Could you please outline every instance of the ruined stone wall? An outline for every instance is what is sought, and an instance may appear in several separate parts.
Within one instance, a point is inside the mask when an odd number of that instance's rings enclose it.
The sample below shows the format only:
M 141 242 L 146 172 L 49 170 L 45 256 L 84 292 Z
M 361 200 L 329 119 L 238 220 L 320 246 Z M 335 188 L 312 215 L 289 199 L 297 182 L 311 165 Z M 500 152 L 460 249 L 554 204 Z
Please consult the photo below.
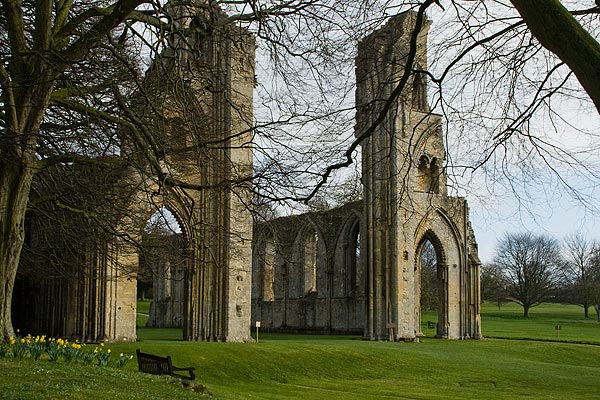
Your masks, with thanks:
M 427 102 L 426 76 L 410 70 L 427 70 L 427 33 L 429 21 L 417 19 L 417 14 L 409 12 L 392 17 L 386 25 L 361 41 L 356 62 L 357 88 L 356 137 L 368 135 L 362 142 L 362 180 L 364 191 L 362 206 L 351 204 L 330 211 L 277 219 L 254 227 L 258 240 L 254 245 L 253 274 L 253 318 L 268 330 L 312 332 L 359 332 L 371 340 L 417 340 L 421 335 L 421 253 L 426 240 L 432 244 L 436 253 L 439 302 L 437 336 L 452 339 L 481 337 L 479 310 L 479 261 L 465 198 L 448 196 L 444 166 L 446 156 L 440 116 L 432 113 Z M 349 252 L 347 246 L 354 228 L 345 228 L 343 220 L 349 209 L 359 225 L 360 251 Z M 339 266 L 348 265 L 353 256 L 357 258 L 355 272 L 338 273 Z M 406 83 L 398 97 L 392 97 L 402 83 Z M 407 72 L 406 63 L 412 59 L 411 69 Z M 315 247 L 314 234 L 319 239 Z
M 362 203 L 356 202 L 331 210 L 281 218 L 254 225 L 252 292 L 252 321 L 261 321 L 261 329 L 274 332 L 345 333 L 362 334 L 364 328 L 366 283 L 364 269 L 360 264 L 360 255 L 356 253 Z
M 15 311 L 32 316 L 31 332 L 93 340 L 135 340 L 136 275 L 140 252 L 133 242 L 140 241 L 146 220 L 160 207 L 168 207 L 180 222 L 188 260 L 184 275 L 182 321 L 186 340 L 248 341 L 251 321 L 260 321 L 264 330 L 285 332 L 360 333 L 371 340 L 417 340 L 421 333 L 420 300 L 420 252 L 427 239 L 435 246 L 440 303 L 437 336 L 448 338 L 480 338 L 479 260 L 464 198 L 448 196 L 444 168 L 446 157 L 440 116 L 431 113 L 426 100 L 426 77 L 412 73 L 406 87 L 379 124 L 375 125 L 404 73 L 416 19 L 414 12 L 392 17 L 388 24 L 360 42 L 357 63 L 357 107 L 356 136 L 371 132 L 362 145 L 364 199 L 332 210 L 282 218 L 253 226 L 247 205 L 251 203 L 252 148 L 251 139 L 254 75 L 254 40 L 245 30 L 232 27 L 197 34 L 192 43 L 201 50 L 198 57 L 190 60 L 188 50 L 175 48 L 148 73 L 146 91 L 138 106 L 143 110 L 145 100 L 155 96 L 157 115 L 143 115 L 145 123 L 163 128 L 160 179 L 155 176 L 157 165 L 127 170 L 109 180 L 106 194 L 121 210 L 108 225 L 117 235 L 74 250 L 56 243 L 60 237 L 49 228 L 48 255 L 59 259 L 59 274 L 36 277 L 36 267 L 43 266 L 43 259 L 34 260 L 30 276 L 20 279 Z M 414 69 L 426 69 L 427 22 L 418 32 Z M 90 211 L 101 215 L 102 207 L 93 202 L 97 195 L 84 195 L 73 204 L 91 204 Z M 173 62 L 187 65 L 186 74 L 168 74 L 179 66 Z M 28 290 L 37 290 L 33 298 L 27 300 Z

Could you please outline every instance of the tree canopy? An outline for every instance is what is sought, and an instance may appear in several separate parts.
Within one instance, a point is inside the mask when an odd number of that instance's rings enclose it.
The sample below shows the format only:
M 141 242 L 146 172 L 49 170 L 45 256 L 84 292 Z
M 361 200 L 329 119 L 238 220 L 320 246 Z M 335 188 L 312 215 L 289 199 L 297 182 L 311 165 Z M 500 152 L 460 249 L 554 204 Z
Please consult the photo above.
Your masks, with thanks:
M 542 235 L 534 235 L 530 233 L 520 233 L 518 234 L 506 234 L 498 244 L 495 262 L 497 269 L 502 273 L 506 292 L 509 298 L 523 306 L 524 317 L 528 317 L 530 308 L 540 304 L 551 299 L 559 285 L 560 277 L 559 271 L 562 263 L 559 243 L 555 239 Z

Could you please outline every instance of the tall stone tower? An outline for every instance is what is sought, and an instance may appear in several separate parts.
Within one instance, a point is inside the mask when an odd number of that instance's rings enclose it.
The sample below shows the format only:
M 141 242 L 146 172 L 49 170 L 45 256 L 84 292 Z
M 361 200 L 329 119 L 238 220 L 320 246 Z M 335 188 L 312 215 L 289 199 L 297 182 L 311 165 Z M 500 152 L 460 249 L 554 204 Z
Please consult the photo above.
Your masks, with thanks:
M 251 181 L 253 162 L 252 140 L 255 38 L 245 30 L 228 24 L 227 17 L 211 2 L 197 1 L 191 6 L 174 5 L 174 22 L 191 32 L 187 40 L 175 39 L 172 45 L 173 59 L 169 62 L 177 63 L 178 85 L 170 88 L 174 93 L 183 94 L 184 102 L 176 101 L 167 108 L 173 112 L 174 119 L 183 125 L 171 131 L 176 134 L 178 130 L 190 133 L 182 144 L 197 149 L 186 156 L 185 152 L 174 153 L 172 157 L 179 157 L 168 164 L 178 166 L 171 171 L 182 181 L 201 190 L 183 190 L 186 197 L 194 203 L 189 212 L 188 233 L 190 265 L 185 279 L 184 338 L 190 340 L 244 341 L 249 339 L 250 321 L 251 261 L 252 218 L 248 208 L 251 203 Z M 161 79 L 173 79 L 162 75 Z
M 474 239 L 468 218 L 468 208 L 465 199 L 447 195 L 444 167 L 445 153 L 440 116 L 431 113 L 427 100 L 426 75 L 418 72 L 427 69 L 427 34 L 430 23 L 426 20 L 419 22 L 415 13 L 409 12 L 395 16 L 382 28 L 360 42 L 356 63 L 357 85 L 356 95 L 357 109 L 356 136 L 371 133 L 362 144 L 364 199 L 364 212 L 361 227 L 361 252 L 367 272 L 367 318 L 364 335 L 369 339 L 417 340 L 421 333 L 420 280 L 420 255 L 425 242 L 430 241 L 436 250 L 439 302 L 437 336 L 448 338 L 480 338 L 479 305 L 479 262 Z M 412 70 L 404 89 L 398 98 L 391 102 L 390 97 L 404 77 L 406 63 L 413 57 Z M 410 56 L 411 39 L 416 52 Z

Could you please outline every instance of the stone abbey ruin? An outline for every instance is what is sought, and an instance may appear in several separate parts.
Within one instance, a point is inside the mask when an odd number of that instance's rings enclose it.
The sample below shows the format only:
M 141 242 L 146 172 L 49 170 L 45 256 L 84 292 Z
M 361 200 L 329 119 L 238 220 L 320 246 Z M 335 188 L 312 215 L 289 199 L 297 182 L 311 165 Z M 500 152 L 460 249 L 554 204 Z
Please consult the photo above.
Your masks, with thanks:
M 160 163 L 142 168 L 106 157 L 99 182 L 97 168 L 60 165 L 48 172 L 63 202 L 84 203 L 99 215 L 106 206 L 120 211 L 107 214 L 102 229 L 87 223 L 83 216 L 70 214 L 68 207 L 49 206 L 28 216 L 26 241 L 13 299 L 13 322 L 21 331 L 88 340 L 136 340 L 137 275 L 143 267 L 152 272 L 154 298 L 149 324 L 153 326 L 182 326 L 185 340 L 248 341 L 254 321 L 261 321 L 262 330 L 277 332 L 352 333 L 373 340 L 417 340 L 421 334 L 421 252 L 426 241 L 434 246 L 437 263 L 438 313 L 437 336 L 452 339 L 480 338 L 480 264 L 465 198 L 448 196 L 444 169 L 445 151 L 440 116 L 432 113 L 427 102 L 426 78 L 412 73 L 408 87 L 368 138 L 361 143 L 363 199 L 331 210 L 255 222 L 247 205 L 251 204 L 253 93 L 255 82 L 253 37 L 241 28 L 225 27 L 180 43 L 146 73 L 144 95 L 138 99 L 140 110 L 150 101 L 160 105 L 160 114 L 145 115 L 144 123 L 162 128 L 165 150 Z M 406 12 L 390 19 L 387 25 L 360 41 L 356 63 L 356 135 L 373 125 L 402 74 L 416 15 Z M 144 231 L 148 219 L 161 207 L 170 209 L 183 231 L 173 241 L 180 252 L 151 258 L 137 242 L 151 243 Z M 417 38 L 416 69 L 427 69 L 427 24 Z M 76 247 L 53 217 L 80 227 Z M 39 182 L 33 186 L 32 202 L 45 197 L 50 190 Z M 201 147 L 186 133 L 191 126 L 201 131 L 204 142 Z M 189 27 L 203 18 L 200 14 L 197 19 L 186 18 L 179 22 Z M 190 45 L 202 50 L 194 54 L 178 50 Z M 135 144 L 121 144 L 135 155 Z M 93 185 L 94 196 L 85 190 Z

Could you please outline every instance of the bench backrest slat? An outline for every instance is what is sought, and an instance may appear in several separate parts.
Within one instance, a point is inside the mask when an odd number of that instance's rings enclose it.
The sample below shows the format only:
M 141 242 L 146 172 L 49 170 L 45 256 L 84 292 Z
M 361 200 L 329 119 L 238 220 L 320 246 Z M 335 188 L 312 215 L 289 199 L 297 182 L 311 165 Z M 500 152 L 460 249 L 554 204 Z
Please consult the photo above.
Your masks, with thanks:
M 173 373 L 171 360 L 170 356 L 164 357 L 143 353 L 138 350 L 136 350 L 137 355 L 139 371 L 142 372 L 158 375 L 172 375 Z

